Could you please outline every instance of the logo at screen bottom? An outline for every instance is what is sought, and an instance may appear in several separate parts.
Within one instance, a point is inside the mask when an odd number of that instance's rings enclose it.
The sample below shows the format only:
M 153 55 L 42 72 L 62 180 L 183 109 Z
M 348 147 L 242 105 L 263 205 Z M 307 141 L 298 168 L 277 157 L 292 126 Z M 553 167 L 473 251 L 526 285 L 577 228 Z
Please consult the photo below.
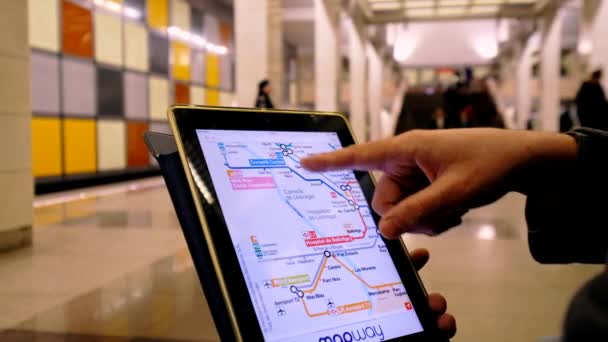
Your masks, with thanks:
M 373 340 L 384 341 L 384 334 L 382 329 L 380 325 L 376 326 L 368 326 L 355 329 L 331 336 L 327 336 L 319 337 L 319 342 L 349 342 L 354 341 Z

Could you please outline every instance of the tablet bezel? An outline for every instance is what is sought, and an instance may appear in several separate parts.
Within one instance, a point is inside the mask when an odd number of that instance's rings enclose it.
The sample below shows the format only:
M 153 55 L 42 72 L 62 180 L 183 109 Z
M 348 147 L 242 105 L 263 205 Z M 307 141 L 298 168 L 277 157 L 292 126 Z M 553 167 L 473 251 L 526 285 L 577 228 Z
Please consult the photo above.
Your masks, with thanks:
M 221 291 L 227 305 L 232 325 L 238 340 L 245 340 L 244 331 L 248 340 L 265 341 L 242 272 L 231 272 L 226 270 L 241 269 L 211 178 L 196 131 L 200 129 L 313 132 L 336 132 L 344 147 L 355 143 L 352 132 L 346 118 L 337 113 L 303 112 L 295 111 L 261 110 L 238 108 L 194 106 L 172 106 L 168 112 L 170 122 L 202 225 L 203 231 L 220 284 Z M 436 317 L 431 313 L 426 296 L 426 292 L 408 256 L 406 247 L 401 240 L 387 240 L 382 238 L 397 270 L 424 330 L 422 332 L 393 339 L 390 341 L 420 342 L 425 341 L 443 341 L 436 327 Z M 374 183 L 371 173 L 355 171 L 355 175 L 369 204 L 373 195 Z M 378 222 L 379 217 L 373 212 L 374 221 Z

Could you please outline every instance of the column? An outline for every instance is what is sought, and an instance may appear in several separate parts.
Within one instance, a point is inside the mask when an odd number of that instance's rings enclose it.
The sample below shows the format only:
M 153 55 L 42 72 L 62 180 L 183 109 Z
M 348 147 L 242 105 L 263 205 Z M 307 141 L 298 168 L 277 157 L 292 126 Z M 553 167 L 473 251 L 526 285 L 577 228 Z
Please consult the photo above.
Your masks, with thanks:
M 390 136 L 394 135 L 401 112 L 403 106 L 404 98 L 408 88 L 408 81 L 403 69 L 398 77 L 398 83 L 394 98 L 393 98 L 390 111 L 391 115 L 391 124 L 390 131 L 384 132 L 384 136 Z
M 540 65 L 540 105 L 539 128 L 546 131 L 559 131 L 560 102 L 560 74 L 562 15 L 560 9 L 556 6 L 552 6 L 541 16 L 541 36 Z
M 236 87 L 236 99 L 239 106 L 250 107 L 254 105 L 257 92 L 257 85 L 263 79 L 270 79 L 273 91 L 271 97 L 276 107 L 282 107 L 282 101 L 283 50 L 282 31 L 282 21 L 281 17 L 282 5 L 281 0 L 234 0 L 235 41 Z
M 370 140 L 376 140 L 382 137 L 381 121 L 382 109 L 382 97 L 383 81 L 382 77 L 383 73 L 383 61 L 378 51 L 372 44 L 368 42 L 367 47 L 367 51 L 369 64 L 368 73 L 368 111 L 370 119 L 370 130 L 369 134 Z
M 367 127 L 368 127 L 366 101 L 367 97 L 366 90 L 366 64 L 367 60 L 366 43 L 366 39 L 363 25 L 359 19 L 353 16 L 348 24 L 349 61 L 350 83 L 350 121 L 355 135 L 359 142 L 364 142 L 369 139 Z
M 314 0 L 314 55 L 315 77 L 315 109 L 323 111 L 338 111 L 339 64 L 339 12 L 340 14 L 339 2 L 332 0 Z
M 0 29 L 0 70 L 2 76 L 0 82 L 0 186 L 2 190 L 0 198 L 0 252 L 32 244 L 32 216 L 33 182 L 31 163 L 31 125 L 29 61 L 27 1 L 0 1 L 0 25 L 5 28 Z
M 538 50 L 539 41 L 540 37 L 538 33 L 535 33 L 527 38 L 522 47 L 519 56 L 519 60 L 516 67 L 516 113 L 517 127 L 524 130 L 531 115 L 531 96 L 530 86 L 532 74 L 532 59 L 534 52 Z

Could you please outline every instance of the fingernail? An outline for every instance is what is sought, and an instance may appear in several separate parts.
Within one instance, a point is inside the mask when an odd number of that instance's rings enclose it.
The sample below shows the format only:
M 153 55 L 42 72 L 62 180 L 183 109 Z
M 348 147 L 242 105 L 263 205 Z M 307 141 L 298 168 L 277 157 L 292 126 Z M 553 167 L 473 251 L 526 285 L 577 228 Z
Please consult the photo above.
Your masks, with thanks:
M 394 223 L 391 218 L 382 218 L 379 225 L 381 235 L 386 238 L 393 238 L 392 233 L 392 231 L 393 233 L 395 228 Z

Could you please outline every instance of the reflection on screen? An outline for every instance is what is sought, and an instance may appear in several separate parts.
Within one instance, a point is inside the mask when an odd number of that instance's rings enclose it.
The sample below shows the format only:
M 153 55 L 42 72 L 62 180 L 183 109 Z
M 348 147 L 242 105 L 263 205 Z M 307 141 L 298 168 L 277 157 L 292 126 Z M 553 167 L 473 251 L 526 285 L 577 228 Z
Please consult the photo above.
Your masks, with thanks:
M 381 341 L 422 331 L 422 327 L 386 248 L 379 235 L 368 204 L 352 171 L 313 173 L 300 168 L 300 159 L 308 155 L 342 148 L 336 133 L 199 130 L 197 134 L 217 193 L 261 329 L 267 341 Z

